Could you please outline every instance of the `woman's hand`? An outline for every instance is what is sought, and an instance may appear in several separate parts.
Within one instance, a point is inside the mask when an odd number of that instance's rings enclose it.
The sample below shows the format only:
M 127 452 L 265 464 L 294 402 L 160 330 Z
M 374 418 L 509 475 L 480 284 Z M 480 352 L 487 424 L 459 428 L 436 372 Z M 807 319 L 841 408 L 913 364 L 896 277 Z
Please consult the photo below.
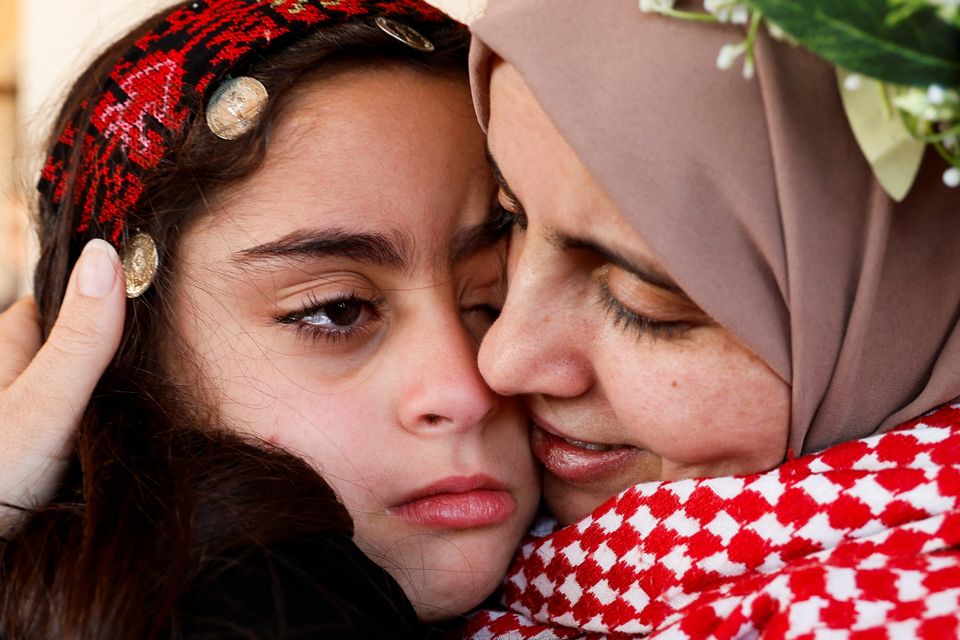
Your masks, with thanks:
M 0 533 L 10 528 L 18 521 L 19 511 L 2 505 L 33 506 L 50 498 L 65 468 L 76 429 L 94 388 L 118 347 L 124 322 L 125 290 L 121 264 L 114 249 L 105 241 L 95 240 L 88 243 L 71 276 L 63 304 L 48 340 L 42 346 L 35 304 L 32 298 L 20 300 L 0 316 Z

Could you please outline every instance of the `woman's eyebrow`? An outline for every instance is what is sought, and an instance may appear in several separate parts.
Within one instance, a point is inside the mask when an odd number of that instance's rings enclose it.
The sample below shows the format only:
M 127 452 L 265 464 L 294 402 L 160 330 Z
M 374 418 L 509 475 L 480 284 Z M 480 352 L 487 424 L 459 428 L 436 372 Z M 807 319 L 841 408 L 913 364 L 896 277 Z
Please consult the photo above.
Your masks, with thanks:
M 306 258 L 339 257 L 402 271 L 409 269 L 412 262 L 410 255 L 411 241 L 401 232 L 395 231 L 388 235 L 373 233 L 361 233 L 335 229 L 299 229 L 277 240 L 240 251 L 234 254 L 233 261 L 245 265 L 284 258 Z
M 642 281 L 659 288 L 682 296 L 688 297 L 681 287 L 667 274 L 646 261 L 639 261 L 628 258 L 624 255 L 590 240 L 570 236 L 563 234 L 553 234 L 549 239 L 554 246 L 564 250 L 585 250 L 597 254 L 609 262 L 631 273 Z
M 623 269 L 632 273 L 642 280 L 654 286 L 686 297 L 686 294 L 678 284 L 665 273 L 646 262 L 640 263 L 630 259 L 618 252 L 587 239 L 577 238 L 563 234 L 555 233 L 550 236 L 551 244 L 561 249 L 587 250 L 593 252 Z M 501 189 L 517 210 L 519 214 L 524 215 L 523 206 L 510 188 L 488 146 L 485 154 L 489 165 Z

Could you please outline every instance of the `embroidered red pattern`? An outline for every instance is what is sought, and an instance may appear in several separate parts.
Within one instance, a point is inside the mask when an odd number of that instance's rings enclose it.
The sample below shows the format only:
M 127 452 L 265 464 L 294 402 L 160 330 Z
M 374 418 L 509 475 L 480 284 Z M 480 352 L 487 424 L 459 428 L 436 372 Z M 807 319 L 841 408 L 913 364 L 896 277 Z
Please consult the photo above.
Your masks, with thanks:
M 179 4 L 150 32 L 142 36 L 114 66 L 98 95 L 89 97 L 71 117 L 44 166 L 38 187 L 50 210 L 56 212 L 68 197 L 80 212 L 75 231 L 85 233 L 95 224 L 98 232 L 118 244 L 128 215 L 139 205 L 145 179 L 179 141 L 221 78 L 240 67 L 253 54 L 263 55 L 327 25 L 359 17 L 383 15 L 423 22 L 438 22 L 443 16 L 419 0 L 205 0 Z

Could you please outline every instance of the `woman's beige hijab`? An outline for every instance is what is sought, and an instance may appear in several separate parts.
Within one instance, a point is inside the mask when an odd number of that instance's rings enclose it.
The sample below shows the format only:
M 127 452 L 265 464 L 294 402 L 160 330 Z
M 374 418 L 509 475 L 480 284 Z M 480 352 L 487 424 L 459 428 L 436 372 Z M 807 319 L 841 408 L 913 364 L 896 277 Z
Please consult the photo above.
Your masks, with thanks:
M 484 122 L 491 50 L 518 68 L 546 112 L 585 164 L 691 298 L 759 354 L 792 388 L 791 449 L 806 452 L 882 431 L 960 395 L 960 190 L 946 188 L 940 180 L 943 162 L 929 154 L 909 196 L 899 205 L 883 193 L 856 144 L 842 110 L 834 69 L 808 52 L 761 37 L 758 43 L 757 78 L 745 81 L 737 71 L 719 72 L 714 63 L 722 45 L 744 39 L 742 28 L 679 21 L 639 12 L 637 0 L 491 0 L 484 16 L 470 27 L 481 43 L 474 46 L 472 70 L 479 111 Z

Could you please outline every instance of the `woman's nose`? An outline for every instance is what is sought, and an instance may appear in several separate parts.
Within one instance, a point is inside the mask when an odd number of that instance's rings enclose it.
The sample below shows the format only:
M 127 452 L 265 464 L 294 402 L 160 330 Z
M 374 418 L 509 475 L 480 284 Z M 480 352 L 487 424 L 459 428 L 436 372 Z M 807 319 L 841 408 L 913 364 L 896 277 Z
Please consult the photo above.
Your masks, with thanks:
M 401 384 L 399 418 L 405 429 L 422 433 L 460 431 L 483 427 L 497 410 L 501 400 L 484 381 L 477 366 L 477 346 L 457 313 L 451 313 L 418 323 L 417 338 L 410 340 L 407 346 L 410 356 L 404 359 L 407 371 L 397 373 L 404 378 Z
M 516 262 L 511 274 L 507 296 L 500 316 L 485 335 L 479 350 L 479 368 L 488 385 L 501 395 L 538 394 L 560 397 L 575 397 L 586 392 L 591 384 L 591 369 L 589 360 L 590 340 L 587 321 L 591 307 L 584 299 L 572 299 L 561 278 L 551 278 L 549 268 L 540 262 L 521 256 Z

